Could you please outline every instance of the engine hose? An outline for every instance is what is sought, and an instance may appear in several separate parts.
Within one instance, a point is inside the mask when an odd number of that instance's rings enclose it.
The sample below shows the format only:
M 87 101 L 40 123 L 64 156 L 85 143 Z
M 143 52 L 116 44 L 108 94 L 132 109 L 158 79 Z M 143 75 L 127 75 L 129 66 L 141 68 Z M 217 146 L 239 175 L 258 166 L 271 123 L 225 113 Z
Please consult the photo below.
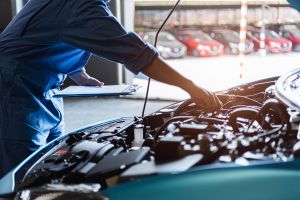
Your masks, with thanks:
M 174 117 L 170 119 L 162 125 L 160 129 L 157 131 L 157 135 L 159 135 L 166 129 L 169 124 L 173 122 L 187 120 L 191 119 L 191 120 L 197 117 L 193 116 L 176 116 L 178 117 Z
M 235 95 L 217 94 L 216 94 L 219 99 L 226 104 L 225 102 L 230 102 L 231 100 L 233 104 L 234 102 L 239 101 L 243 101 L 251 106 L 260 106 L 263 104 L 259 102 L 250 98 L 242 96 Z M 187 99 L 180 105 L 178 107 L 174 112 L 174 116 L 179 116 L 186 108 L 188 106 L 194 103 L 192 99 Z
M 186 107 L 195 102 L 192 101 L 192 99 L 188 99 L 186 100 L 180 105 L 178 107 L 174 112 L 174 116 L 173 114 L 174 117 L 177 116 L 184 111 Z
M 281 129 L 282 131 L 283 126 L 279 127 L 277 127 L 263 133 L 256 136 L 258 138 L 262 138 L 267 137 L 279 132 Z M 273 141 L 273 140 L 274 139 L 270 140 Z
M 198 118 L 193 118 L 198 122 L 205 122 L 215 124 L 223 124 L 227 121 L 223 120 L 214 118 L 206 118 L 196 117 Z
M 260 111 L 261 107 L 257 106 L 253 106 L 243 105 L 234 105 L 236 106 L 231 106 L 230 109 L 232 110 L 240 108 L 247 108 L 254 109 L 258 111 Z
M 249 108 L 238 108 L 234 110 L 230 113 L 229 122 L 230 126 L 232 127 L 234 132 L 239 132 L 239 128 L 237 123 L 237 119 L 239 118 L 243 118 L 252 120 L 256 120 L 263 128 L 271 128 L 269 127 L 264 127 L 262 126 L 266 126 L 263 120 L 259 114 L 259 111 L 256 109 L 251 108 L 247 107 Z

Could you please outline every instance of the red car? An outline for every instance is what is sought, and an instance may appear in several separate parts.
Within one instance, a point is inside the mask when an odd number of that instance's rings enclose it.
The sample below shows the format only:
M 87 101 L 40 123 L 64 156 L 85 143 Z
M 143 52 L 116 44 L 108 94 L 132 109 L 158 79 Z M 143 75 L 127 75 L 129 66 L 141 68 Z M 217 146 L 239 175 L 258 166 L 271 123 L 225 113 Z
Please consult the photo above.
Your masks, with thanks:
M 300 50 L 300 30 L 296 29 L 292 29 L 294 30 L 285 30 L 282 32 L 282 36 L 287 39 L 291 41 L 292 42 L 293 50 L 294 51 L 295 51 L 299 52 Z
M 292 42 L 282 37 L 274 31 L 270 30 L 266 30 L 265 39 L 265 45 L 267 52 L 274 53 L 283 53 L 290 52 L 292 49 Z M 256 50 L 260 49 L 260 30 L 256 30 L 248 33 L 248 35 L 249 39 L 253 41 Z
M 177 34 L 177 39 L 181 42 L 187 46 L 187 53 L 188 55 L 205 57 L 208 56 L 214 56 L 223 55 L 224 51 L 224 46 L 220 43 L 218 41 L 214 40 L 208 35 L 205 33 L 201 31 L 182 31 Z

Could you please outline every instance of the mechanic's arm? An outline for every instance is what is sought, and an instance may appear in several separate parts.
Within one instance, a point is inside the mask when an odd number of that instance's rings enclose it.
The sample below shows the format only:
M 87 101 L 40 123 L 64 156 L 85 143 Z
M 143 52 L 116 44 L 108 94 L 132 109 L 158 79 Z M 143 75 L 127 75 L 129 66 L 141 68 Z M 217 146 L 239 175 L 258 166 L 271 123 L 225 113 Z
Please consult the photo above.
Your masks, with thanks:
M 65 42 L 74 46 L 92 53 L 106 59 L 123 64 L 130 70 L 135 73 L 142 71 L 147 75 L 152 78 L 162 82 L 180 87 L 189 93 L 197 105 L 203 105 L 210 109 L 216 109 L 220 107 L 220 102 L 214 94 L 207 91 L 194 84 L 167 65 L 162 59 L 158 57 L 158 51 L 152 46 L 143 42 L 141 38 L 136 34 L 132 32 L 127 32 L 112 14 L 108 7 L 104 1 L 92 0 L 82 0 L 81 3 L 74 3 L 70 9 L 73 11 L 67 19 L 60 35 L 61 39 Z M 83 80 L 86 74 L 80 74 L 76 77 L 72 76 L 79 84 L 84 85 L 80 81 L 83 75 Z
M 212 110 L 219 109 L 221 105 L 221 103 L 214 93 L 209 92 L 202 88 L 196 85 L 190 80 L 186 78 L 180 74 L 175 70 L 168 65 L 164 60 L 159 57 L 155 57 L 151 63 L 151 64 L 146 67 L 142 69 L 142 72 L 148 76 L 156 80 L 161 82 L 179 87 L 189 93 L 192 98 L 193 101 L 199 106 L 204 106 L 208 109 Z

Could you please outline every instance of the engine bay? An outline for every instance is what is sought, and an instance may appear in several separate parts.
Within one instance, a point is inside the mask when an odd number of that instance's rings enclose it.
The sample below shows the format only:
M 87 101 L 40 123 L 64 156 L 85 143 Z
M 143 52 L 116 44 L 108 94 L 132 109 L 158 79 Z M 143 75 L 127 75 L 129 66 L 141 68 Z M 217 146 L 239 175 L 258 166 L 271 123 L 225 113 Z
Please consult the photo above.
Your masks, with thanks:
M 190 99 L 171 105 L 143 118 L 133 117 L 125 117 L 105 122 L 70 134 L 56 142 L 54 147 L 48 151 L 34 164 L 27 169 L 24 177 L 16 182 L 17 190 L 32 187 L 37 187 L 47 184 L 62 184 L 97 183 L 104 189 L 117 184 L 161 174 L 182 172 L 192 168 L 199 167 L 247 166 L 252 165 L 291 161 L 300 155 L 300 145 L 298 141 L 300 136 L 298 132 L 300 117 L 298 110 L 284 103 L 278 98 L 276 86 L 277 77 L 242 85 L 216 94 L 223 103 L 222 109 L 213 112 L 196 106 Z

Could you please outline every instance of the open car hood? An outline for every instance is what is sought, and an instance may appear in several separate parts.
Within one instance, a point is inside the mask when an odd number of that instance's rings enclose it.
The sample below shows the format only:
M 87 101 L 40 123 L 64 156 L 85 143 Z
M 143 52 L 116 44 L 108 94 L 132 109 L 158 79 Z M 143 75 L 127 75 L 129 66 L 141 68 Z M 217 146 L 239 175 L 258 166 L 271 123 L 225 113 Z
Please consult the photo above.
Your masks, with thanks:
M 33 199 L 45 195 L 51 194 L 55 197 L 61 195 L 67 199 L 72 196 L 85 195 L 85 198 L 100 199 L 176 199 L 205 197 L 209 199 L 240 199 L 242 195 L 249 194 L 243 199 L 283 199 L 294 199 L 300 195 L 299 187 L 300 179 L 300 157 L 299 129 L 300 117 L 299 84 L 300 70 L 298 69 L 280 77 L 275 77 L 241 85 L 216 93 L 223 103 L 223 107 L 218 111 L 210 112 L 203 108 L 199 108 L 190 100 L 175 103 L 143 118 L 122 117 L 100 122 L 80 129 L 59 138 L 49 144 L 32 155 L 16 168 L 0 180 L 0 193 L 6 197 L 20 199 Z M 247 192 L 251 188 L 254 192 Z

